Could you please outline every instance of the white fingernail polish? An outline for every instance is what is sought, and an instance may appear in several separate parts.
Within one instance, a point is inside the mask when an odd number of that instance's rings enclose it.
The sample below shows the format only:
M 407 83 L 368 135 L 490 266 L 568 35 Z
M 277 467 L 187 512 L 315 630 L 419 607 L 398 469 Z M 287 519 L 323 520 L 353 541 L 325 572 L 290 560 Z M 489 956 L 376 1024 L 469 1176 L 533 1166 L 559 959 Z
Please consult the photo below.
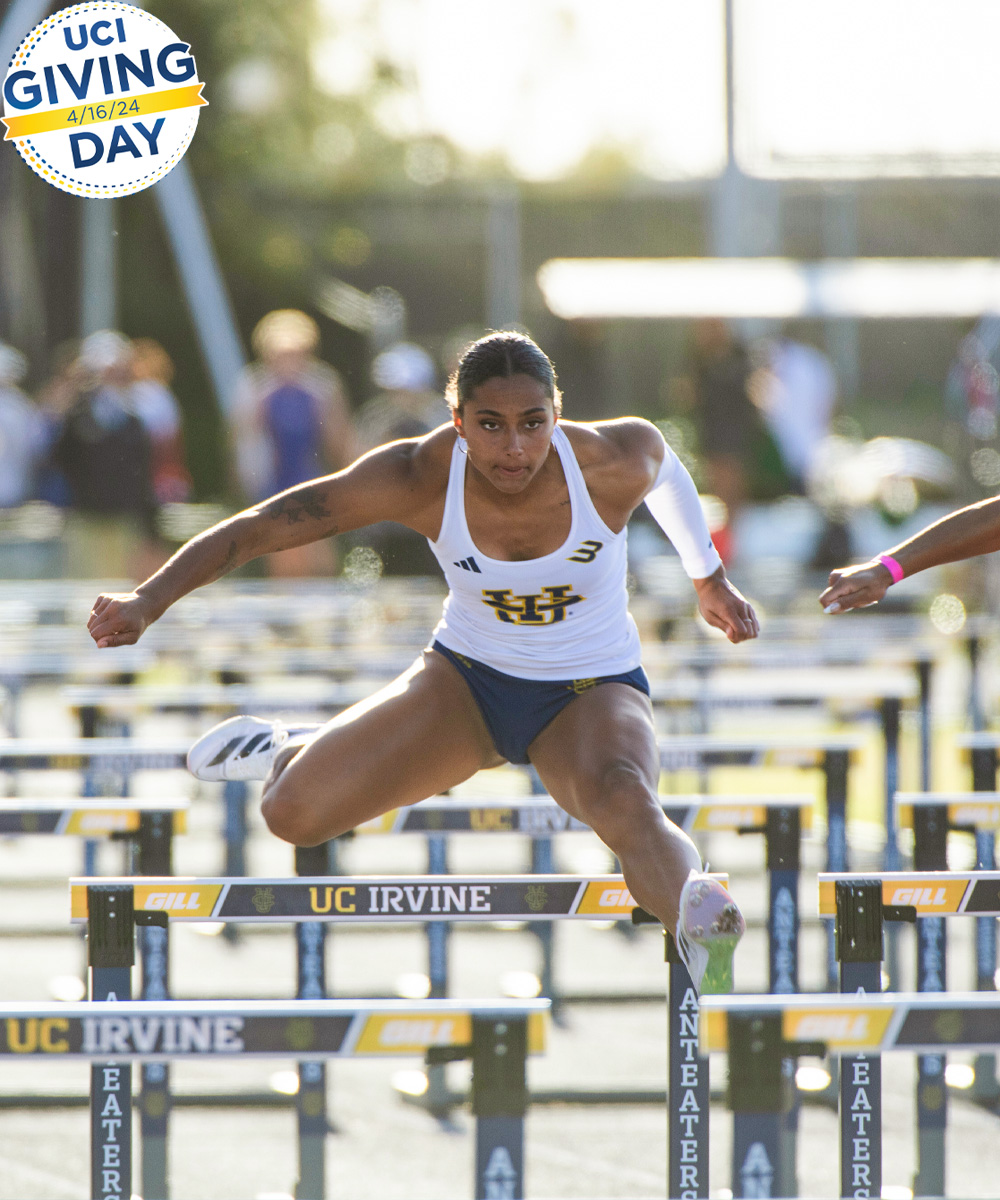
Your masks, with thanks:
M 834 603 L 824 608 L 824 613 L 828 614 L 832 614 L 840 611 L 839 604 Z

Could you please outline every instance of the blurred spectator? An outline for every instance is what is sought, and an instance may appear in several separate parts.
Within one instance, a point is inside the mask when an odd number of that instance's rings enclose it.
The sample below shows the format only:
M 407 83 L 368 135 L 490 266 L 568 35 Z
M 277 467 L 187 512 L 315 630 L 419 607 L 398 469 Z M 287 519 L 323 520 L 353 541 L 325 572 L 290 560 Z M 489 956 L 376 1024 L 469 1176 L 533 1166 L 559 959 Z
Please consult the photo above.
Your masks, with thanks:
M 27 370 L 27 361 L 21 352 L 0 342 L 0 508 L 15 507 L 34 497 L 36 473 L 47 446 L 45 422 L 42 413 L 18 387 Z
M 80 390 L 68 407 L 51 452 L 68 485 L 71 508 L 67 525 L 67 573 L 73 577 L 133 578 L 145 571 L 149 563 L 140 560 L 155 539 L 155 501 L 152 478 L 152 441 L 135 410 L 131 369 L 132 349 L 127 337 L 108 329 L 92 334 L 82 342 L 78 363 Z
M 45 424 L 46 434 L 46 455 L 40 467 L 36 487 L 37 498 L 66 509 L 72 502 L 69 486 L 53 455 L 52 451 L 67 413 L 79 396 L 83 387 L 84 377 L 79 358 L 80 343 L 75 338 L 58 346 L 53 354 L 52 375 L 36 390 L 36 399 Z
M 803 491 L 820 446 L 829 433 L 837 394 L 837 379 L 830 359 L 814 346 L 793 340 L 784 333 L 762 346 L 764 362 L 751 381 L 751 397 L 761 412 L 780 453 L 785 469 L 799 491 Z
M 251 503 L 346 465 L 355 457 L 355 445 L 340 374 L 315 357 L 320 335 L 315 322 L 305 313 L 292 309 L 272 311 L 262 318 L 252 333 L 252 345 L 258 360 L 241 374 L 229 417 L 239 483 Z M 335 564 L 332 542 L 320 542 L 268 557 L 269 570 L 276 575 L 301 575 L 331 572 Z
M 393 440 L 421 436 L 450 419 L 442 392 L 435 388 L 435 367 L 433 359 L 424 349 L 414 343 L 400 342 L 379 354 L 372 363 L 371 378 L 379 392 L 362 406 L 356 424 L 360 451 L 364 451 Z M 362 535 L 364 543 L 379 553 L 387 574 L 410 575 L 434 574 L 435 561 L 425 538 L 391 521 L 368 526 Z
M 1000 408 L 1000 377 L 992 361 L 996 352 L 999 330 L 996 317 L 985 317 L 960 341 L 957 357 L 949 371 L 945 388 L 946 410 L 949 416 L 961 425 L 974 442 L 990 442 L 996 438 L 998 430 L 998 412 Z
M 723 320 L 703 319 L 695 322 L 690 353 L 690 385 L 688 391 L 691 418 L 697 430 L 699 452 L 704 464 L 707 490 L 723 501 L 732 520 L 749 501 L 771 499 L 785 491 L 789 482 L 777 448 L 763 419 L 750 398 L 749 390 L 752 366 L 746 345 L 734 336 Z
M 619 414 L 613 406 L 622 401 L 615 388 L 610 374 L 607 341 L 607 323 L 599 320 L 575 319 L 560 322 L 551 341 L 550 355 L 559 364 L 558 383 L 567 407 L 574 420 L 589 421 L 605 419 Z
M 153 464 L 153 487 L 157 503 L 182 502 L 189 498 L 193 484 L 185 465 L 181 409 L 170 388 L 174 373 L 173 363 L 163 347 L 152 338 L 137 338 L 132 343 L 133 398 L 136 412 L 145 426 L 152 442 Z
M 357 417 L 356 427 L 360 450 L 364 451 L 396 439 L 420 436 L 450 419 L 441 391 L 435 389 L 436 375 L 434 361 L 424 349 L 414 343 L 400 342 L 379 354 L 372 363 L 371 378 L 379 392 L 363 405 Z

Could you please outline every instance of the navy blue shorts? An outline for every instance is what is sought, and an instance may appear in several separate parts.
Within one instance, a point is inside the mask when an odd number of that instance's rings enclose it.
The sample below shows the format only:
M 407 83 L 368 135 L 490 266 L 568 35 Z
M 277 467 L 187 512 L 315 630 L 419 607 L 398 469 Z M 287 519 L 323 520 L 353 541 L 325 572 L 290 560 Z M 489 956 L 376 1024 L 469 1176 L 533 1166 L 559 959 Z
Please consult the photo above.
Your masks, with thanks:
M 648 696 L 650 692 L 649 682 L 642 667 L 620 674 L 576 680 L 536 681 L 511 676 L 452 651 L 435 640 L 431 647 L 455 666 L 467 683 L 487 726 L 497 752 L 510 763 L 529 763 L 528 747 L 542 730 L 578 695 L 603 683 L 626 683 Z

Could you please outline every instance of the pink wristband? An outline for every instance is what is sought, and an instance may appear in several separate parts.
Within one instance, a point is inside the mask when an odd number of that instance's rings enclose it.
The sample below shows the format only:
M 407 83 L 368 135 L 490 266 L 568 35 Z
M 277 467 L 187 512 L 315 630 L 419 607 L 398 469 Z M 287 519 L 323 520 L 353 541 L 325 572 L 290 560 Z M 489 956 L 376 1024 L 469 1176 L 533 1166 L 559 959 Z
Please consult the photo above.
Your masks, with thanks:
M 886 554 L 879 555 L 877 561 L 886 567 L 892 577 L 893 583 L 899 583 L 904 577 L 904 570 L 894 558 Z

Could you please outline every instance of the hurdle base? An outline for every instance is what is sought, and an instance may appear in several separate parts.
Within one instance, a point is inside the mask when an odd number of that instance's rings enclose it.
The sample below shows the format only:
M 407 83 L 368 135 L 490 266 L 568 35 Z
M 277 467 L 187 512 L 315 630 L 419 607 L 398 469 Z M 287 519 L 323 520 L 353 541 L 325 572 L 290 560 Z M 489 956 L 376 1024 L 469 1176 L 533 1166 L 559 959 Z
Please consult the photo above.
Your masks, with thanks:
M 397 1097 L 404 1103 L 421 1109 L 440 1123 L 446 1131 L 458 1132 L 459 1128 L 452 1115 L 456 1109 L 467 1107 L 470 1099 L 469 1093 L 437 1088 L 432 1096 L 429 1091 L 418 1096 L 394 1086 Z
M 532 1107 L 548 1104 L 610 1105 L 625 1104 L 663 1106 L 667 1101 L 666 1089 L 637 1089 L 629 1091 L 602 1089 L 542 1089 L 530 1091 L 530 1102 Z M 469 1092 L 449 1091 L 446 1097 L 437 1096 L 432 1104 L 426 1095 L 416 1095 L 396 1089 L 398 1096 L 403 1102 L 422 1109 L 438 1119 L 455 1109 L 468 1106 L 470 1099 Z
M 838 1084 L 834 1082 L 820 1090 L 811 1090 L 795 1088 L 794 1093 L 798 1104 L 812 1107 L 823 1108 L 836 1112 L 839 1107 L 839 1097 Z M 710 1092 L 710 1103 L 726 1107 L 728 1096 L 727 1087 L 713 1087 Z
M 252 1092 L 248 1091 L 222 1094 L 201 1093 L 185 1094 L 170 1094 L 170 1108 L 242 1108 L 295 1108 L 297 1096 L 273 1092 Z M 0 1110 L 73 1108 L 89 1106 L 90 1095 L 76 1094 L 53 1094 L 36 1095 L 0 1095 Z M 337 1132 L 331 1124 L 329 1132 Z M 136 1099 L 140 1099 L 141 1093 L 137 1093 Z
M 601 1005 L 641 1003 L 655 1003 L 663 1006 L 665 994 L 661 991 L 645 991 L 627 992 L 619 991 L 617 992 L 571 992 L 561 994 L 559 998 L 560 1005 Z
M 996 1074 L 996 1059 L 994 1055 L 977 1055 L 974 1061 L 975 1078 L 972 1088 L 964 1091 L 965 1095 L 976 1104 L 996 1112 L 1000 1101 L 1000 1082 Z

